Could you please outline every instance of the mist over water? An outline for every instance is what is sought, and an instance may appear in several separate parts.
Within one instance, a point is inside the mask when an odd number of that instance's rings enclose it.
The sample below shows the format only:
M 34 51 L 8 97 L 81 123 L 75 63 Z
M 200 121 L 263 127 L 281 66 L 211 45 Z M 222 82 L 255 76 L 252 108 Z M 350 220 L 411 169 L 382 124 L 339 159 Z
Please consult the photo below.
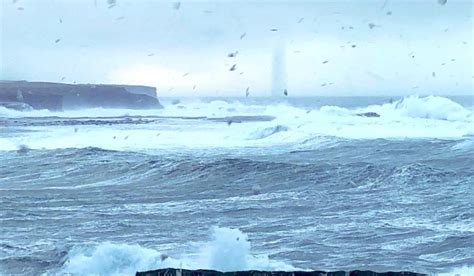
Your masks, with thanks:
M 272 72 L 271 85 L 272 83 L 271 92 L 271 97 L 280 97 L 285 96 L 284 91 L 288 89 L 287 83 L 286 60 L 286 46 L 282 38 L 279 42 L 278 41 L 273 51 L 272 64 Z

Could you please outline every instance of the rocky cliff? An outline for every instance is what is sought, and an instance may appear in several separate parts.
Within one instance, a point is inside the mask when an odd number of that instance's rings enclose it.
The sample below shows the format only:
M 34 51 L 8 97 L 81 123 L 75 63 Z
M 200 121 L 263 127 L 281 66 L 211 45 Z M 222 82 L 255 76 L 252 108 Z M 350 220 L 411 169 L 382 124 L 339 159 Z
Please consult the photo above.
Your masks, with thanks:
M 23 103 L 28 105 L 35 109 L 47 109 L 53 111 L 58 111 L 74 109 L 99 107 L 104 108 L 150 109 L 155 108 L 163 108 L 156 97 L 156 89 L 152 87 L 140 86 L 116 85 L 74 84 L 69 84 L 42 82 L 12 81 L 5 82 L 0 82 L 0 103 Z

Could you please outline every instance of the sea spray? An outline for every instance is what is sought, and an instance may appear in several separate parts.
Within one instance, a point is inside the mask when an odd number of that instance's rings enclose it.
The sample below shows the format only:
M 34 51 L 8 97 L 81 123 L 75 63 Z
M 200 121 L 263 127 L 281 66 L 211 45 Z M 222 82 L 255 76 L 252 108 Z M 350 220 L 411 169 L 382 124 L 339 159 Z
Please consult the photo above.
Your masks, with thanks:
M 197 254 L 184 254 L 178 257 L 172 256 L 163 259 L 164 254 L 154 249 L 148 248 L 135 244 L 123 244 L 104 242 L 86 247 L 82 246 L 76 247 L 70 251 L 64 264 L 61 273 L 69 273 L 83 275 L 87 274 L 112 275 L 134 274 L 135 272 L 168 267 L 190 269 L 211 269 L 223 271 L 250 270 L 295 270 L 295 267 L 283 262 L 269 259 L 267 255 L 252 255 L 251 250 L 251 245 L 246 234 L 237 229 L 214 227 L 209 241 L 198 243 Z

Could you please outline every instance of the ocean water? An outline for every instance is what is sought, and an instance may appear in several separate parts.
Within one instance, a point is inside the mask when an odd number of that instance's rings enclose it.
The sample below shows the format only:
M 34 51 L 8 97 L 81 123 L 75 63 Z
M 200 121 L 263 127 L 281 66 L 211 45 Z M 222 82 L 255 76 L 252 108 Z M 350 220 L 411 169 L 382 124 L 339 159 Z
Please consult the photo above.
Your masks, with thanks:
M 17 112 L 0 108 L 0 274 L 19 274 L 128 275 L 143 270 L 168 267 L 219 269 L 226 271 L 256 269 L 281 270 L 334 270 L 367 269 L 379 271 L 406 270 L 435 274 L 439 273 L 473 275 L 474 257 L 474 97 L 409 96 L 402 98 L 319 98 L 165 99 L 163 110 L 113 110 L 93 109 L 53 113 L 46 111 Z M 363 117 L 356 114 L 375 111 L 381 117 Z

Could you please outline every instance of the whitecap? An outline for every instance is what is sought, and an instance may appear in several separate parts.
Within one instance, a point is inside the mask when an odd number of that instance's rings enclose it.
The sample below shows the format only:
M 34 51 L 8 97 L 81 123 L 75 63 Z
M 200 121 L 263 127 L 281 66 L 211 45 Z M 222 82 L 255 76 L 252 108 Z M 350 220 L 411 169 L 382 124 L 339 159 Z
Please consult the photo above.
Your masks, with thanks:
M 186 254 L 176 257 L 170 257 L 154 249 L 145 247 L 135 244 L 128 244 L 105 242 L 90 246 L 77 246 L 70 251 L 60 273 L 68 273 L 80 275 L 128 275 L 133 274 L 137 271 L 143 271 L 162 268 L 207 269 L 213 269 L 223 271 L 251 270 L 297 270 L 293 266 L 282 261 L 272 260 L 266 255 L 254 255 L 251 251 L 251 244 L 246 234 L 237 229 L 229 228 L 213 227 L 210 241 L 198 243 L 198 254 Z

